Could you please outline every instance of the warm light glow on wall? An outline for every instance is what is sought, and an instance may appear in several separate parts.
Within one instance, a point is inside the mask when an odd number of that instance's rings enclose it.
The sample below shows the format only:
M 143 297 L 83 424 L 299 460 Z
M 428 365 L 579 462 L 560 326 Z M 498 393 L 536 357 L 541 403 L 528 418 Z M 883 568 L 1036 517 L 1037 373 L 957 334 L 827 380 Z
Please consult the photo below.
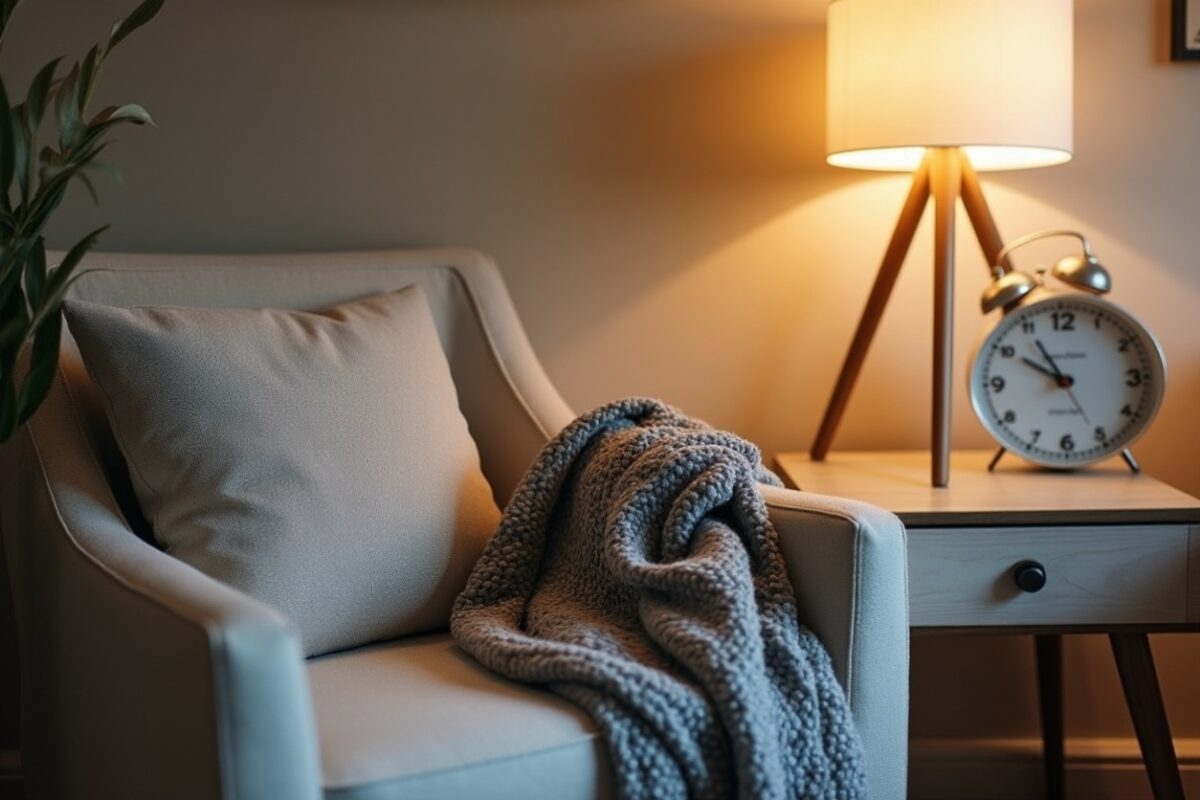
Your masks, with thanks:
M 925 146 L 963 146 L 976 170 L 1020 169 L 1062 163 L 1070 159 L 1072 146 L 1072 102 L 1073 16 L 1071 0 L 831 0 L 828 17 L 827 161 L 832 165 L 865 169 L 911 171 L 919 164 Z

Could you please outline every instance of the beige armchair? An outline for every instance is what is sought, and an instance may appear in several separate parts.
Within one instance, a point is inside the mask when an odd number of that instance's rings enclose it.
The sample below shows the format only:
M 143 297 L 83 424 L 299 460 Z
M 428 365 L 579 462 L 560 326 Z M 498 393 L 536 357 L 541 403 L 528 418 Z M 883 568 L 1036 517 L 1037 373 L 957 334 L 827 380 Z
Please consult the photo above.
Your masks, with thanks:
M 443 633 L 399 640 L 305 661 L 291 624 L 272 609 L 196 571 L 151 545 L 92 382 L 70 340 L 64 343 L 62 372 L 41 412 L 0 452 L 0 519 L 18 624 L 22 685 L 22 760 L 28 790 L 34 798 L 237 798 L 243 800 L 326 798 L 593 798 L 612 794 L 604 746 L 586 715 L 554 695 L 504 680 L 480 668 Z M 429 300 L 482 466 L 501 506 L 538 449 L 574 416 L 548 380 L 527 341 L 495 265 L 479 253 L 461 250 L 417 250 L 361 253 L 240 256 L 92 255 L 73 296 L 107 304 L 312 308 L 418 283 Z M 860 503 L 765 487 L 804 619 L 829 648 L 863 741 L 871 798 L 902 798 L 905 793 L 907 710 L 907 615 L 903 529 L 894 516 Z

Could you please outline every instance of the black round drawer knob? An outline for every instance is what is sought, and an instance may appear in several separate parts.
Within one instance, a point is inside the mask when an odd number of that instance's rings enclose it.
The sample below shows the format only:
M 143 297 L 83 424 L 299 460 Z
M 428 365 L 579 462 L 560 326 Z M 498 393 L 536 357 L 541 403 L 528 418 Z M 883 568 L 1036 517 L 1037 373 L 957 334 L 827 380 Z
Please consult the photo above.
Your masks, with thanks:
M 1037 561 L 1028 560 L 1018 563 L 1013 570 L 1013 579 L 1018 588 L 1023 591 L 1032 593 L 1040 590 L 1046 585 L 1047 575 L 1045 567 Z

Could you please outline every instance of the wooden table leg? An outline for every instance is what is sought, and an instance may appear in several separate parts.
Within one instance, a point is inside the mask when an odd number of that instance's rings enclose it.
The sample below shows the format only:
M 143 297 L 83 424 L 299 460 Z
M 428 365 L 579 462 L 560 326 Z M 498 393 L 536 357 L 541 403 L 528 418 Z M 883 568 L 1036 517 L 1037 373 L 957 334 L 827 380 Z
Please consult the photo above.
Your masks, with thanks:
M 1143 633 L 1110 634 L 1110 641 L 1154 796 L 1158 800 L 1183 800 L 1184 794 L 1175 751 L 1162 699 L 1147 635 Z
M 1062 636 L 1056 635 L 1035 635 L 1035 640 L 1039 701 L 1043 747 L 1045 794 L 1046 800 L 1062 800 L 1065 796 L 1065 774 L 1062 681 Z

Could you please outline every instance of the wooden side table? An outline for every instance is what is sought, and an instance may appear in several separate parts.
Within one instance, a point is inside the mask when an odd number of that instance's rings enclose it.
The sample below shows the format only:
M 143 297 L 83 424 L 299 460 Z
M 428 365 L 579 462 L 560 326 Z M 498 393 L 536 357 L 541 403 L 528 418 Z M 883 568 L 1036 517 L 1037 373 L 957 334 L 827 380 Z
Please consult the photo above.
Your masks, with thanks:
M 824 462 L 814 462 L 805 454 L 780 454 L 775 461 L 782 478 L 796 489 L 863 500 L 895 512 L 908 528 L 910 623 L 914 632 L 1017 632 L 1035 635 L 1048 798 L 1063 798 L 1061 634 L 1107 632 L 1155 797 L 1159 800 L 1183 799 L 1182 784 L 1147 636 L 1151 632 L 1200 630 L 1200 500 L 1142 474 L 1134 475 L 1119 460 L 1075 473 L 1037 469 L 1009 454 L 992 473 L 986 471 L 989 451 L 958 451 L 952 454 L 949 486 L 935 489 L 929 485 L 929 452 L 832 452 Z

